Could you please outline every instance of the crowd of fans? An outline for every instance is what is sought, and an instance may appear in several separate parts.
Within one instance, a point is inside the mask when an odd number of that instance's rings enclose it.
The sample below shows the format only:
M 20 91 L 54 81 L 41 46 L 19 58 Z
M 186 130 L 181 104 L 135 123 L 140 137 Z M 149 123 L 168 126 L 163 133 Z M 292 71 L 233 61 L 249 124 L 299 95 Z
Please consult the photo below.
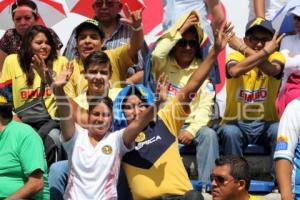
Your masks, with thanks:
M 225 20 L 219 0 L 199 1 L 199 10 L 193 8 L 177 16 L 170 16 L 164 23 L 164 31 L 149 51 L 144 39 L 142 17 L 143 9 L 132 11 L 118 0 L 94 0 L 92 6 L 96 17 L 86 20 L 75 27 L 62 56 L 60 51 L 62 44 L 54 31 L 37 23 L 38 15 L 36 3 L 30 0 L 17 0 L 10 8 L 15 27 L 6 31 L 0 42 L 0 199 L 204 199 L 200 191 L 194 191 L 179 151 L 179 143 L 196 148 L 197 171 L 199 180 L 203 186 L 211 183 L 213 200 L 254 200 L 259 198 L 248 194 L 250 182 L 249 165 L 242 155 L 248 144 L 258 144 L 268 147 L 275 166 L 271 171 L 278 185 L 282 200 L 300 199 L 299 180 L 299 133 L 300 70 L 300 6 L 287 13 L 293 17 L 295 33 L 278 34 L 272 26 L 270 13 L 271 1 L 249 0 L 253 3 L 244 38 L 239 38 L 235 35 L 233 26 Z M 226 106 L 224 115 L 218 124 L 212 124 L 215 101 L 215 86 L 219 71 L 216 63 L 218 54 L 228 45 L 234 50 L 226 58 Z M 210 26 L 206 13 L 212 13 L 212 21 Z M 185 3 L 178 1 L 179 7 L 183 7 Z M 278 9 L 289 1 L 282 2 Z M 170 1 L 164 1 L 167 8 Z M 119 13 L 124 10 L 124 17 Z

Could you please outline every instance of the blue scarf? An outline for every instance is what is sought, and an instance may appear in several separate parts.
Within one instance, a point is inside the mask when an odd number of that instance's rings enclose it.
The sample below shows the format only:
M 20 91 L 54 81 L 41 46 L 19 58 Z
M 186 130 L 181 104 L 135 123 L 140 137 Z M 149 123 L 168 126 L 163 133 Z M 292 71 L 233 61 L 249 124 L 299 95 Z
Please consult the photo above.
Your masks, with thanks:
M 154 103 L 154 96 L 151 90 L 150 90 L 141 84 L 136 84 L 132 85 L 129 85 L 122 89 L 117 96 L 114 102 L 113 110 L 114 114 L 114 120 L 113 127 L 114 125 L 114 130 L 119 130 L 128 126 L 127 121 L 124 114 L 122 110 L 122 104 L 125 97 L 130 95 L 131 93 L 132 95 L 132 90 L 136 90 L 141 94 L 144 101 L 150 105 Z

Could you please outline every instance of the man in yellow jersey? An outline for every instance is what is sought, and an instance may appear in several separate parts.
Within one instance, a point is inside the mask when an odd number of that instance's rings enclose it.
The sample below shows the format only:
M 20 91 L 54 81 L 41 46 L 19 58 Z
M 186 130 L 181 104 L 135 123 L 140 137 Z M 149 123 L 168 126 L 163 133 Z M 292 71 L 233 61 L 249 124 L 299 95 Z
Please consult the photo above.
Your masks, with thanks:
M 268 146 L 273 156 L 278 126 L 278 118 L 275 109 L 275 100 L 279 86 L 285 60 L 282 54 L 276 51 L 283 35 L 279 36 L 272 27 L 271 22 L 262 18 L 256 18 L 247 23 L 245 37 L 243 41 L 234 36 L 229 43 L 232 48 L 236 50 L 228 56 L 226 63 L 226 82 L 227 100 L 226 107 L 222 123 L 224 124 L 218 130 L 223 150 L 225 155 L 243 155 L 243 151 L 249 143 L 262 144 Z
M 250 184 L 250 178 L 249 165 L 245 159 L 245 158 L 237 156 L 224 156 L 216 160 L 215 163 L 216 167 L 214 168 L 212 173 L 210 177 L 212 184 L 212 199 L 215 200 L 261 200 L 261 198 L 256 197 L 249 195 L 248 191 Z

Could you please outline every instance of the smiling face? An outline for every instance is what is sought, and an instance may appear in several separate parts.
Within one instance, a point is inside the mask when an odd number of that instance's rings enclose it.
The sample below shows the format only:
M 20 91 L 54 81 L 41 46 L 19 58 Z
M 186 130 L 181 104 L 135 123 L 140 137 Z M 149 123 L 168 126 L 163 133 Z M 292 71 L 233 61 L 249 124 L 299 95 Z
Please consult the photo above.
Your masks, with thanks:
M 190 31 L 188 31 L 184 33 L 183 32 L 182 39 L 177 42 L 173 50 L 174 56 L 176 60 L 180 67 L 185 68 L 189 66 L 195 57 L 196 55 L 196 45 L 198 45 L 197 37 L 195 33 Z
M 48 39 L 44 33 L 40 32 L 35 36 L 31 42 L 31 48 L 33 55 L 38 55 L 45 60 L 46 59 L 47 59 L 50 54 L 51 50 L 51 47 L 48 41 Z
M 112 111 L 104 102 L 100 102 L 102 103 L 97 103 L 97 104 L 93 109 L 89 111 L 89 115 L 88 119 L 89 125 L 89 134 L 93 135 L 91 136 L 99 140 L 104 137 L 106 133 L 108 133 L 111 127 L 112 123 L 113 116 Z
M 109 61 L 108 63 L 94 64 L 90 64 L 87 69 L 86 72 L 85 77 L 88 82 L 88 91 L 89 95 L 94 95 L 92 96 L 101 95 L 107 95 L 109 87 L 110 87 L 109 82 L 109 81 L 111 77 L 111 67 Z
M 87 56 L 96 51 L 102 50 L 101 49 L 102 45 L 102 41 L 100 35 L 98 31 L 93 29 L 84 29 L 86 30 L 82 30 L 78 35 L 77 40 L 77 47 L 80 57 L 83 61 L 85 60 Z

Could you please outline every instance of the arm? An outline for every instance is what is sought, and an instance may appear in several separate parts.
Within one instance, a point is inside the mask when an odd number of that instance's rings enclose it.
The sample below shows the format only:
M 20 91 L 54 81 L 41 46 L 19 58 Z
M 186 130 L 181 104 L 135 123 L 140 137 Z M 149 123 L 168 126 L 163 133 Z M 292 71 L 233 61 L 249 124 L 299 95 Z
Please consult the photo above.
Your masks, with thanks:
M 1 76 L 2 69 L 3 67 L 4 61 L 7 55 L 4 51 L 0 50 L 0 78 Z
M 215 94 L 214 90 L 210 90 L 210 86 L 212 89 L 213 87 L 209 80 L 206 80 L 204 84 L 202 85 L 200 90 L 195 98 L 191 103 L 191 107 L 190 105 L 192 111 L 189 116 L 186 120 L 186 123 L 188 123 L 188 125 L 185 129 L 181 131 L 178 137 L 179 141 L 184 144 L 187 145 L 193 140 L 197 133 L 202 127 L 207 126 L 211 119 L 213 104 L 214 106 L 214 100 Z
M 277 142 L 275 151 L 274 155 L 275 165 L 275 170 L 281 196 L 283 200 L 289 200 L 293 199 L 292 196 L 292 175 L 293 165 L 295 165 L 294 161 L 296 156 L 296 152 L 299 145 L 299 138 L 300 128 L 299 124 L 300 116 L 300 103 L 297 99 L 289 103 L 286 108 L 280 120 L 278 128 Z M 294 181 L 298 182 L 298 179 Z
M 228 74 L 232 77 L 238 77 L 244 74 L 252 69 L 257 66 L 265 73 L 270 76 L 274 76 L 280 73 L 282 68 L 282 66 L 278 63 L 270 63 L 268 60 L 269 55 L 275 51 L 277 49 L 280 42 L 284 36 L 284 34 L 282 34 L 279 38 L 277 33 L 276 32 L 273 36 L 272 40 L 266 43 L 264 48 L 260 51 L 256 52 L 249 47 L 248 47 L 244 44 L 238 39 L 234 36 L 230 42 L 229 42 L 231 47 L 236 50 L 241 51 L 245 54 L 246 58 L 241 62 L 232 64 L 227 66 L 227 70 Z M 245 45 L 245 47 L 242 46 Z
M 197 16 L 193 14 L 191 14 L 186 20 L 181 27 L 177 30 L 175 34 L 169 34 L 165 37 L 161 38 L 157 43 L 155 48 L 152 54 L 153 57 L 161 59 L 165 59 L 169 54 L 172 49 L 176 44 L 182 37 L 182 34 L 186 31 L 191 27 L 198 24 L 199 22 L 199 20 Z M 170 35 L 174 35 L 173 37 Z
M 255 16 L 258 17 L 265 18 L 265 0 L 253 0 L 253 4 L 255 13 Z
M 126 3 L 125 16 L 129 16 L 126 18 L 121 18 L 120 20 L 125 23 L 126 23 L 132 27 L 133 31 L 129 42 L 129 46 L 128 53 L 132 60 L 133 60 L 136 64 L 138 60 L 138 56 L 137 54 L 139 49 L 141 49 L 144 43 L 144 35 L 142 25 L 142 13 L 144 9 L 144 8 L 141 9 L 134 12 L 131 12 L 127 4 Z
M 167 76 L 163 73 L 159 78 L 157 82 L 157 86 L 156 93 L 159 94 L 159 99 L 154 103 L 156 104 L 152 105 L 143 112 L 140 115 L 138 119 L 133 121 L 129 125 L 125 130 L 123 134 L 123 138 L 124 144 L 128 147 L 130 147 L 132 143 L 140 132 L 153 120 L 156 115 L 157 111 L 157 108 L 159 108 L 159 105 L 167 99 L 167 93 L 168 89 Z
M 28 179 L 24 185 L 24 186 L 20 188 L 20 189 L 10 196 L 5 199 L 7 200 L 20 199 L 29 198 L 36 194 L 38 192 L 42 189 L 43 189 L 44 185 L 43 175 L 41 170 L 35 170 L 28 178 Z
M 140 71 L 139 71 L 133 74 L 133 75 L 126 79 L 126 83 L 129 84 L 141 83 L 143 79 L 144 73 L 144 71 L 142 70 Z
M 228 41 L 232 38 L 233 34 L 232 31 L 233 27 L 229 24 L 223 24 L 218 32 L 215 31 L 215 41 L 214 46 L 215 47 L 210 50 L 208 55 L 203 62 L 200 63 L 196 71 L 193 73 L 188 82 L 181 90 L 177 95 L 176 95 L 179 101 L 182 105 L 183 109 L 187 112 L 189 111 L 189 104 L 193 98 L 193 94 L 195 94 L 207 77 L 212 66 L 212 65 L 217 57 L 218 53 L 223 49 L 224 49 Z
M 87 128 L 88 124 L 88 111 L 78 105 L 77 102 L 70 98 L 68 100 L 73 112 L 72 113 L 73 116 L 72 117 L 74 121 L 74 122 L 78 123 L 81 127 L 86 128 Z
M 220 27 L 224 21 L 225 19 L 225 18 L 220 1 L 218 0 L 206 0 L 206 2 L 208 9 L 209 12 L 212 13 L 213 18 L 212 21 L 212 26 L 216 27 Z
M 69 63 L 66 67 L 66 69 L 63 69 L 58 76 L 57 80 L 54 81 L 51 76 L 46 80 L 48 80 L 48 84 L 52 86 L 54 95 L 56 96 L 56 104 L 58 108 L 58 111 L 60 119 L 60 126 L 62 131 L 62 135 L 64 140 L 67 141 L 72 138 L 75 131 L 75 124 L 72 118 L 72 116 L 71 107 L 67 98 L 64 91 L 64 87 L 67 82 L 71 76 L 73 71 L 73 63 Z M 46 75 L 48 75 L 47 70 L 46 68 Z
M 292 165 L 289 160 L 285 159 L 277 159 L 275 162 L 275 169 L 277 180 L 278 186 L 279 184 L 279 189 L 281 196 L 282 200 L 291 200 L 295 198 L 293 198 L 292 189 L 291 177 L 292 175 Z

